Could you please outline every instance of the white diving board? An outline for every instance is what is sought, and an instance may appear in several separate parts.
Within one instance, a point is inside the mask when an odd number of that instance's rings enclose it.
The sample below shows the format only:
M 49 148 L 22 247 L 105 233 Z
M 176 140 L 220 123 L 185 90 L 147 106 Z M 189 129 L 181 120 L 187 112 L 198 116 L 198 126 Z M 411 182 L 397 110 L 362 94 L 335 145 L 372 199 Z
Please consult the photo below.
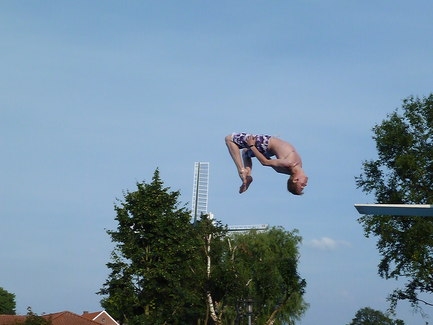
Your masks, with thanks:
M 423 204 L 355 204 L 354 206 L 360 214 L 373 215 L 383 215 L 406 216 L 414 216 L 433 217 L 433 205 Z

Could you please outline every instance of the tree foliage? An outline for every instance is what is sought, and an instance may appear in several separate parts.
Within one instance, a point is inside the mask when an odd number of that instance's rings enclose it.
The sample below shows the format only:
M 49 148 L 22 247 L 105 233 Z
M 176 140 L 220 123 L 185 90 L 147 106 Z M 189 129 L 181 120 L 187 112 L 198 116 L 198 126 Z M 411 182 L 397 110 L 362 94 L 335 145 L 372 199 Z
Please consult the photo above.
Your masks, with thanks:
M 51 325 L 52 323 L 50 318 L 48 318 L 48 319 L 41 316 L 39 316 L 35 313 L 34 313 L 30 307 L 27 308 L 27 313 L 25 321 L 21 324 L 26 325 Z
M 219 324 L 242 324 L 240 307 L 245 299 L 252 299 L 254 307 L 254 316 L 257 323 L 270 325 L 291 324 L 303 314 L 307 306 L 302 298 L 306 283 L 297 273 L 298 245 L 301 239 L 296 233 L 274 228 L 266 232 L 228 236 L 227 227 L 203 214 L 196 223 L 192 224 L 190 212 L 184 207 L 179 208 L 178 198 L 180 193 L 171 191 L 163 185 L 157 168 L 150 183 L 137 183 L 137 191 L 124 193 L 124 199 L 115 205 L 117 229 L 106 231 L 116 245 L 107 267 L 111 270 L 108 278 L 99 293 L 104 296 L 101 302 L 102 306 L 121 323 L 136 324 L 192 324 L 196 325 Z
M 401 320 L 394 320 L 389 317 L 381 311 L 375 310 L 369 307 L 365 307 L 357 311 L 355 317 L 349 325 L 404 325 L 404 322 Z
M 234 251 L 234 266 L 240 287 L 237 298 L 253 298 L 253 305 L 257 311 L 254 315 L 255 323 L 260 324 L 292 324 L 303 315 L 307 307 L 302 298 L 305 290 L 306 282 L 299 275 L 297 270 L 298 254 L 298 245 L 301 240 L 296 231 L 290 232 L 275 227 L 265 232 L 252 231 L 247 234 L 235 236 L 233 241 Z
M 378 203 L 413 204 L 431 204 L 433 200 L 433 94 L 423 99 L 410 97 L 403 100 L 402 111 L 396 110 L 380 123 L 374 126 L 373 130 L 378 156 L 376 160 L 363 161 L 363 173 L 355 179 L 357 186 L 365 192 L 374 194 Z M 408 281 L 403 288 L 397 289 L 390 295 L 391 307 L 394 308 L 399 300 L 409 300 L 414 307 L 419 307 L 421 302 L 431 305 L 424 297 L 433 294 L 433 218 L 412 217 L 376 216 L 366 215 L 359 219 L 367 237 L 373 235 L 378 237 L 377 247 L 382 257 L 378 267 L 379 276 L 387 279 L 405 277 Z
M 212 252 L 216 243 L 219 253 L 212 253 L 212 271 L 208 278 L 209 295 L 212 299 L 209 303 L 215 302 L 218 311 L 211 316 L 215 324 L 233 324 L 236 320 L 238 324 L 246 324 L 247 318 L 251 317 L 256 324 L 274 325 L 285 324 L 292 324 L 302 316 L 307 309 L 307 305 L 303 299 L 306 283 L 299 275 L 297 270 L 298 254 L 298 245 L 301 239 L 296 231 L 290 232 L 274 227 L 267 231 L 259 232 L 253 230 L 248 233 L 238 234 L 227 236 L 221 241 L 212 244 Z
M 6 290 L 0 287 L 0 314 L 9 315 L 14 315 L 16 314 L 16 310 L 15 294 L 11 293 L 10 293 Z
M 122 322 L 126 321 L 130 324 L 184 324 L 188 318 L 197 313 L 197 307 L 201 307 L 201 300 L 195 289 L 194 274 L 191 269 L 194 264 L 194 250 L 199 244 L 193 232 L 193 227 L 190 222 L 190 215 L 186 208 L 178 206 L 179 192 L 170 192 L 168 188 L 164 188 L 157 169 L 150 184 L 137 183 L 137 190 L 133 192 L 125 192 L 124 201 L 115 206 L 116 216 L 118 224 L 117 230 L 108 232 L 116 246 L 112 254 L 112 261 L 106 265 L 111 269 L 111 274 L 100 293 L 109 296 L 103 299 L 102 304 L 109 312 Z

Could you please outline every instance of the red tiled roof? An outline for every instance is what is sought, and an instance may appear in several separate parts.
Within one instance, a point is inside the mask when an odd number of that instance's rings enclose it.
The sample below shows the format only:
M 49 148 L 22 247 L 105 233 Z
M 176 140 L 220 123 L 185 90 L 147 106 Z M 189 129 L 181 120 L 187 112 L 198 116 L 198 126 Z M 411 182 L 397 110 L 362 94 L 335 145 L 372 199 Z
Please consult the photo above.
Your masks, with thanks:
M 104 310 L 96 312 L 84 312 L 81 316 L 94 321 L 100 324 L 109 325 L 118 325 L 118 323 Z
M 10 315 L 0 315 L 0 325 L 8 325 L 15 324 L 19 322 L 24 322 L 26 318 L 26 316 Z
M 68 311 L 43 315 L 41 316 L 46 319 L 51 319 L 52 325 L 94 325 L 98 323 L 86 318 Z M 0 325 L 12 325 L 24 322 L 27 316 L 17 315 L 0 315 Z
M 96 317 L 100 314 L 101 314 L 101 311 L 97 312 L 84 312 L 81 316 L 87 319 L 93 320 Z
M 62 312 L 51 314 L 44 315 L 43 317 L 47 319 L 51 319 L 52 325 L 93 325 L 98 324 L 98 323 L 70 312 L 69 311 L 65 311 L 63 312 Z

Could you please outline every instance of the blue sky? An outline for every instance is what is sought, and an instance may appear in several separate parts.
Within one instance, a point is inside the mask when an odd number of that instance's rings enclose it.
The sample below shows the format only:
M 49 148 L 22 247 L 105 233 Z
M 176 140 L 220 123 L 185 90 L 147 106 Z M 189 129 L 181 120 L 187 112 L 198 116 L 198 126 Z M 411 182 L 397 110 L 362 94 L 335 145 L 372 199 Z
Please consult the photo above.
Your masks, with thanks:
M 362 161 L 376 157 L 371 128 L 400 106 L 403 99 L 412 95 L 422 97 L 430 94 L 433 81 L 433 4 L 430 0 L 399 1 L 167 1 L 1 1 L 0 6 L 0 142 L 2 157 L 0 164 L 0 286 L 16 295 L 17 313 L 25 313 L 28 305 L 37 313 L 67 311 L 100 310 L 98 291 L 108 276 L 107 264 L 113 247 L 105 230 L 115 228 L 113 205 L 125 190 L 134 190 L 136 182 L 150 181 L 156 167 L 165 185 L 182 193 L 181 202 L 191 206 L 194 161 L 210 162 L 209 209 L 216 218 L 227 224 L 266 224 L 298 230 L 303 239 L 299 269 L 308 284 L 305 300 L 311 305 L 300 325 L 332 325 L 349 323 L 359 309 L 367 306 L 383 311 L 387 308 L 386 295 L 403 282 L 385 281 L 377 275 L 378 256 L 374 238 L 364 238 L 354 203 L 373 203 L 374 199 L 355 188 L 354 177 L 360 174 Z M 255 163 L 253 173 L 256 178 L 247 193 L 237 194 L 240 181 L 224 143 L 224 137 L 235 130 L 276 135 L 294 144 L 300 153 L 310 180 L 304 196 L 296 198 L 285 190 L 285 177 Z M 395 315 L 409 324 L 426 324 L 403 303 Z

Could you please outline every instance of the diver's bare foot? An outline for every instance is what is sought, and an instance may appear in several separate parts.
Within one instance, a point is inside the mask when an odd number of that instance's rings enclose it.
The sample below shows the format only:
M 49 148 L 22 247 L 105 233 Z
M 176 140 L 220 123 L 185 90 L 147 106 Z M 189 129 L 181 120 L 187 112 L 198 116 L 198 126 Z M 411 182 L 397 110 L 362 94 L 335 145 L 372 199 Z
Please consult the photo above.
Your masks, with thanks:
M 240 177 L 242 181 L 242 185 L 240 186 L 239 193 L 242 193 L 246 191 L 253 180 L 253 179 L 251 176 L 251 168 L 249 167 L 245 167 L 247 168 L 242 168 L 239 174 Z
M 253 179 L 251 176 L 247 176 L 246 179 L 245 183 L 242 184 L 239 190 L 239 193 L 242 193 L 246 191 L 250 185 L 252 183 Z
M 242 177 L 242 184 L 240 188 L 239 189 L 239 193 L 241 193 L 245 192 L 253 181 L 253 179 L 251 176 L 251 168 L 249 167 L 244 168 L 246 169 L 242 169 L 242 173 L 244 177 L 243 179 Z

